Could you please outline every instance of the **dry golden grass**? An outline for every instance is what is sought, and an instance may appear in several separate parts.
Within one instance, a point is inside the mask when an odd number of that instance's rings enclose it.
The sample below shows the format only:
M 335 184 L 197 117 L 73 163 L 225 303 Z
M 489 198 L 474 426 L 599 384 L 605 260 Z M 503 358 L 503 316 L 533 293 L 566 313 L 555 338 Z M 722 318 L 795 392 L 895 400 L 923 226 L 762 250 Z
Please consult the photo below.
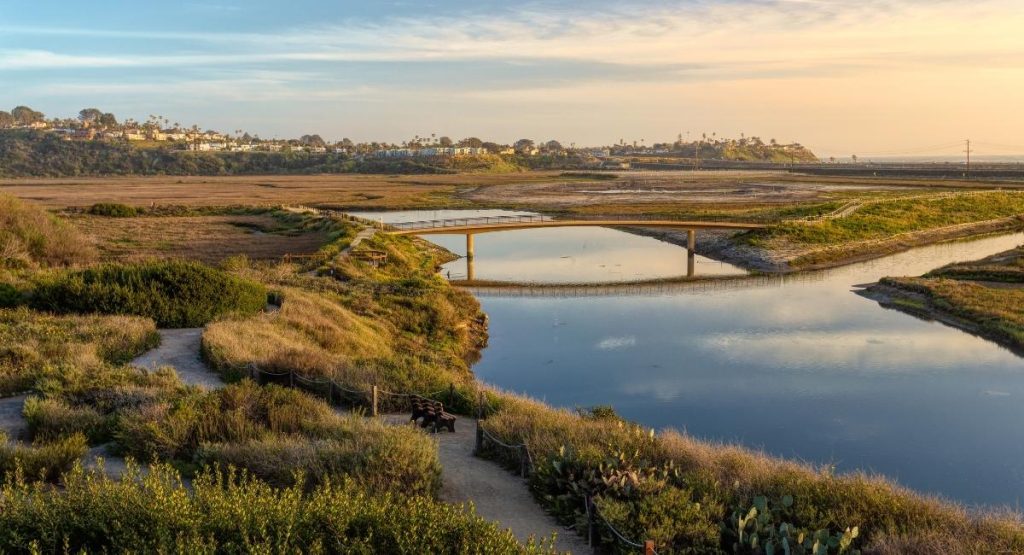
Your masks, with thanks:
M 39 207 L 12 196 L 0 193 L 0 268 L 52 266 L 89 263 L 96 258 L 96 252 L 94 246 L 72 226 L 48 213 Z
M 278 223 L 271 215 L 241 215 L 182 216 L 117 218 L 82 215 L 75 215 L 70 218 L 81 230 L 95 239 L 103 258 L 121 261 L 132 261 L 151 258 L 187 258 L 213 263 L 235 255 L 244 255 L 254 260 L 279 258 L 286 254 L 311 254 L 329 241 L 327 231 L 317 230 L 293 234 L 275 233 Z
M 389 353 L 388 332 L 370 319 L 355 314 L 327 296 L 303 291 L 295 288 L 286 288 L 282 291 L 283 302 L 279 311 L 244 320 L 227 320 L 208 325 L 203 337 L 204 352 L 216 366 L 224 368 L 241 368 L 252 362 L 267 370 L 289 369 L 312 376 L 333 376 L 354 371 L 353 362 L 358 359 L 382 357 Z
M 159 342 L 154 322 L 150 319 L 131 316 L 56 316 L 22 308 L 11 310 L 0 310 L 0 392 L 7 393 L 30 388 L 36 379 L 55 367 L 96 368 L 105 363 L 124 363 Z

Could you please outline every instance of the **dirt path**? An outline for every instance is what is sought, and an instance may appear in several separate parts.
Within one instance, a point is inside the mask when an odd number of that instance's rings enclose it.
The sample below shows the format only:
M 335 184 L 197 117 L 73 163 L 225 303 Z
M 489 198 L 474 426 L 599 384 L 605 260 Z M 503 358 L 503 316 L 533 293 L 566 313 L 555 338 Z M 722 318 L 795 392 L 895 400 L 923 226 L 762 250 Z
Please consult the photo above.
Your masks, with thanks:
M 348 256 L 354 248 L 364 241 L 369 239 L 374 236 L 377 231 L 376 227 L 367 227 L 359 232 L 353 239 L 349 245 L 339 253 L 338 257 L 341 258 Z
M 0 399 L 0 428 L 6 435 L 9 442 L 16 442 L 24 438 L 27 433 L 27 424 L 22 413 L 25 399 L 29 396 L 24 394 Z
M 524 543 L 530 536 L 540 539 L 556 534 L 556 548 L 561 552 L 584 554 L 592 552 L 586 542 L 572 530 L 566 529 L 560 525 L 538 505 L 530 493 L 524 480 L 493 462 L 473 456 L 475 437 L 475 425 L 471 419 L 460 417 L 456 423 L 456 433 L 441 432 L 437 434 L 443 482 L 441 500 L 451 503 L 461 503 L 472 502 L 481 517 L 496 522 L 499 527 L 509 529 Z M 408 414 L 385 416 L 388 422 L 397 425 L 407 425 Z
M 203 328 L 186 328 L 184 329 L 165 329 L 159 330 L 161 337 L 161 344 L 156 348 L 149 351 L 133 360 L 131 365 L 153 370 L 165 365 L 173 367 L 183 382 L 211 389 L 222 387 L 224 383 L 219 376 L 205 365 L 201 358 L 201 343 Z

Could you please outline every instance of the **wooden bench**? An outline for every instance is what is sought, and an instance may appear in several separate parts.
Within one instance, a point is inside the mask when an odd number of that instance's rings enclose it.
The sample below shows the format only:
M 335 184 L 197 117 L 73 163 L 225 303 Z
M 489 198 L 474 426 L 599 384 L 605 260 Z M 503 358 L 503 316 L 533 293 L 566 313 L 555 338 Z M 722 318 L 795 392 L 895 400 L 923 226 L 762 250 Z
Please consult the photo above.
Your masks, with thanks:
M 417 420 L 422 419 L 420 426 L 425 429 L 429 426 L 433 426 L 433 431 L 436 432 L 443 428 L 447 428 L 450 432 L 455 433 L 455 416 L 444 411 L 443 403 L 437 401 L 417 397 L 412 400 L 412 413 L 409 421 L 415 423 Z

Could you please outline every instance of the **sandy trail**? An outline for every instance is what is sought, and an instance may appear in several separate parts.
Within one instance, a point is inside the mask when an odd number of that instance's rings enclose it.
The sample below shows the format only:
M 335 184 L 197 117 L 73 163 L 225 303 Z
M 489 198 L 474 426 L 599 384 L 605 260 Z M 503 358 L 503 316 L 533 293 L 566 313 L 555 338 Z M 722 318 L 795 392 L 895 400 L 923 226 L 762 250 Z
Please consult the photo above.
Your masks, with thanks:
M 170 366 L 174 368 L 181 379 L 185 383 L 211 389 L 222 387 L 224 383 L 218 374 L 207 368 L 201 357 L 201 345 L 203 328 L 186 328 L 182 329 L 160 329 L 161 344 L 156 348 L 149 351 L 133 360 L 131 364 L 138 367 L 154 370 L 162 366 Z
M 555 547 L 561 552 L 583 554 L 593 552 L 583 539 L 573 531 L 560 525 L 538 505 L 531 495 L 524 480 L 493 462 L 473 456 L 475 444 L 475 425 L 471 419 L 459 417 L 456 423 L 456 433 L 440 432 L 436 435 L 439 443 L 439 455 L 442 466 L 442 500 L 458 504 L 472 502 L 481 517 L 496 522 L 502 529 L 510 529 L 520 541 L 526 541 L 532 536 L 539 540 L 556 534 Z M 408 414 L 384 416 L 386 421 L 395 425 L 408 425 Z

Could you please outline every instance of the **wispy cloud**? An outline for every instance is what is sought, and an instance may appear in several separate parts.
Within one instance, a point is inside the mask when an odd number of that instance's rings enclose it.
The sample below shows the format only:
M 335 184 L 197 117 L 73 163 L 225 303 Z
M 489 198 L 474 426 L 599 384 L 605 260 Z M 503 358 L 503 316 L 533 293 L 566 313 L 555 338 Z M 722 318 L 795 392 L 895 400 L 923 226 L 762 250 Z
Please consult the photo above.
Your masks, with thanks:
M 742 65 L 752 70 L 763 64 L 781 68 L 822 68 L 834 64 L 888 67 L 916 63 L 962 63 L 969 58 L 976 64 L 1021 53 L 1018 31 L 1024 18 L 1014 0 L 983 0 L 973 3 L 866 0 L 862 2 L 776 0 L 765 2 L 698 2 L 641 11 L 626 6 L 589 13 L 525 10 L 513 15 L 476 15 L 468 17 L 401 17 L 372 22 L 350 22 L 284 30 L 268 34 L 0 27 L 5 33 L 177 41 L 192 49 L 197 42 L 216 44 L 218 48 L 200 53 L 160 55 L 83 55 L 32 50 L 7 50 L 0 59 L 0 69 L 206 65 L 300 61 L 323 62 L 377 61 L 434 62 L 458 60 L 563 60 L 641 65 L 692 63 Z

